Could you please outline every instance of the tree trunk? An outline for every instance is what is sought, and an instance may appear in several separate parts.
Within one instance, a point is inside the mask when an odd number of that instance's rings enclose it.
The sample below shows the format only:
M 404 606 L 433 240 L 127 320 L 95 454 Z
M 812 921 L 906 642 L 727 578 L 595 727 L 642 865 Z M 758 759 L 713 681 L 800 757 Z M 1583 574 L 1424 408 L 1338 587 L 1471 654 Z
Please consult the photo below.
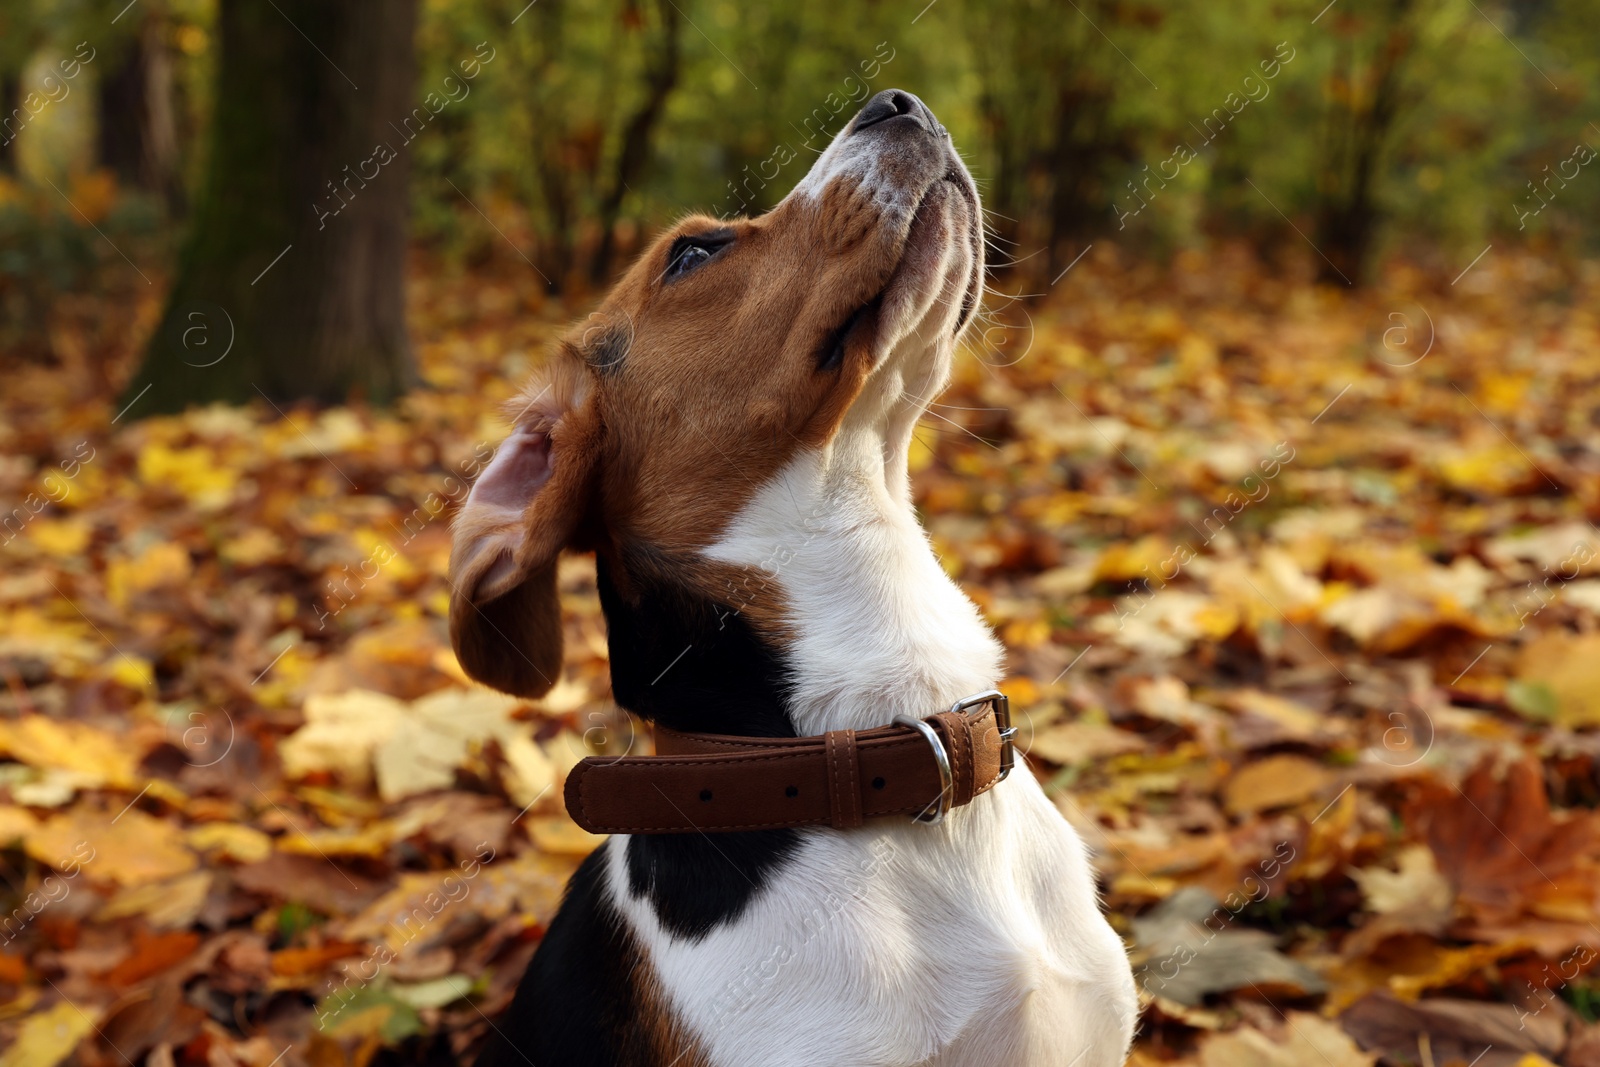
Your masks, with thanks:
M 147 14 L 118 66 L 98 84 L 98 117 L 97 146 L 100 165 L 112 171 L 123 185 L 142 188 L 161 196 L 172 216 L 181 214 L 184 203 L 173 101 L 172 62 L 165 40 L 165 19 L 159 14 Z
M 307 399 L 331 403 L 357 398 L 384 404 L 413 381 L 413 362 L 403 320 L 409 142 L 437 111 L 413 99 L 415 0 L 393 0 L 384 4 L 332 4 L 319 0 L 221 0 L 219 71 L 206 177 L 163 320 L 124 395 L 129 402 L 150 386 L 133 414 L 139 416 L 212 401 L 243 402 L 264 395 L 274 402 Z
M 661 0 L 659 7 L 663 23 L 660 49 L 648 65 L 646 76 L 646 98 L 627 125 L 610 187 L 600 203 L 600 241 L 591 266 L 591 282 L 599 284 L 605 281 L 614 252 L 615 228 L 621 205 L 631 183 L 638 181 L 649 159 L 652 137 L 668 98 L 678 80 L 681 60 L 679 10 L 671 0 Z
M 13 72 L 0 73 L 0 123 L 7 118 L 18 108 L 21 96 L 20 89 L 20 76 Z M 15 135 L 10 127 L 0 124 L 0 172 L 6 174 L 12 174 L 15 169 Z
M 1318 266 L 1318 280 L 1325 283 L 1360 284 L 1365 278 L 1381 219 L 1375 194 L 1383 148 L 1403 107 L 1400 89 L 1401 79 L 1415 39 L 1406 22 L 1412 7 L 1412 0 L 1392 0 L 1384 35 L 1373 58 L 1373 72 L 1365 106 L 1336 104 L 1330 123 L 1323 173 L 1326 184 L 1319 199 L 1316 228 L 1317 246 L 1324 256 Z M 1353 57 L 1348 60 L 1346 80 L 1354 85 L 1356 66 Z

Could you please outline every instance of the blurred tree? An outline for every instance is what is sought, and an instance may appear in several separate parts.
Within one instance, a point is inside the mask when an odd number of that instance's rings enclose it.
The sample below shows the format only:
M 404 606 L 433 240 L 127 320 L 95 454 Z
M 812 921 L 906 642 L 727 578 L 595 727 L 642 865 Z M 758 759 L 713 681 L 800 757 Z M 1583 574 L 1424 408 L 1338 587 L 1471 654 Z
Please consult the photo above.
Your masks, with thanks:
M 320 3 L 316 0 L 222 0 L 219 15 L 220 49 L 208 163 L 193 222 L 160 327 L 150 342 L 143 367 L 127 386 L 128 399 L 151 386 L 139 412 L 172 411 L 197 402 L 250 400 L 260 392 L 275 401 L 305 398 L 334 402 L 354 396 L 385 403 L 413 381 L 413 365 L 403 317 L 409 153 L 405 131 L 428 124 L 436 94 L 413 100 L 415 0 L 398 0 L 382 5 Z
M 1316 209 L 1316 243 L 1324 257 L 1319 266 L 1319 280 L 1352 284 L 1364 277 L 1378 226 L 1379 212 L 1376 188 L 1385 147 L 1403 110 L 1416 105 L 1418 91 L 1408 92 L 1406 74 L 1417 47 L 1417 0 L 1379 0 L 1339 13 L 1330 20 L 1329 32 L 1335 36 L 1335 58 L 1329 82 L 1318 162 L 1318 197 Z
M 611 267 L 618 214 L 631 182 L 638 182 L 650 157 L 654 133 L 662 116 L 668 97 L 678 82 L 681 68 L 680 36 L 682 16 L 673 0 L 658 0 L 662 28 L 659 39 L 646 62 L 644 98 L 626 124 L 605 193 L 600 197 L 599 212 L 600 238 L 591 266 L 591 280 L 597 284 L 604 281 Z
M 1002 236 L 1016 244 L 1045 250 L 1037 267 L 1050 276 L 1074 254 L 1067 242 L 1103 227 L 1109 218 L 1112 167 L 1135 155 L 1130 131 L 1119 125 L 1113 103 L 1118 90 L 1137 91 L 1112 74 L 1107 57 L 1095 51 L 1093 45 L 1109 51 L 1090 22 L 1115 18 L 1115 5 L 1105 0 L 1081 0 L 1085 9 L 1076 14 L 1040 0 L 1010 0 L 987 10 L 968 4 L 963 10 L 972 22 L 968 34 L 976 57 L 980 88 L 977 103 L 992 162 L 987 198 Z
M 0 4 L 0 174 L 11 173 L 15 168 L 16 137 L 25 123 L 23 110 L 22 69 L 44 37 L 41 21 L 29 5 L 21 4 Z
M 106 57 L 106 73 L 98 83 L 98 106 L 97 151 L 99 164 L 113 172 L 122 184 L 143 188 L 160 196 L 173 216 L 183 212 L 184 198 L 174 101 L 172 59 L 167 37 L 168 24 L 163 7 L 140 5 L 141 20 L 118 53 Z

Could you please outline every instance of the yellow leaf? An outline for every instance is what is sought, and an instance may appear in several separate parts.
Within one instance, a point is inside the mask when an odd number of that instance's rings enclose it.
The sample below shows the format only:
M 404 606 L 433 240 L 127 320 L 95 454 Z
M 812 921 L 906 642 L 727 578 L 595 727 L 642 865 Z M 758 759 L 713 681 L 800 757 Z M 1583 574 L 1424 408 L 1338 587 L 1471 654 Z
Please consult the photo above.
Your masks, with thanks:
M 0 848 L 9 848 L 37 827 L 38 821 L 32 813 L 25 808 L 14 805 L 0 805 Z
M 129 787 L 134 782 L 138 755 L 122 740 L 84 723 L 56 720 L 44 715 L 33 714 L 10 720 L 0 720 L 0 753 L 37 768 L 68 771 L 84 787 Z
M 273 847 L 271 837 L 252 827 L 235 823 L 216 822 L 202 824 L 191 829 L 185 835 L 187 843 L 190 847 L 202 852 L 215 850 L 241 863 L 258 862 L 269 858 Z
M 1541 687 L 1552 699 L 1556 722 L 1562 726 L 1575 727 L 1600 725 L 1600 634 L 1573 634 L 1562 631 L 1548 631 L 1541 634 L 1525 646 L 1519 659 L 1517 673 L 1519 682 L 1528 687 Z
M 561 855 L 582 856 L 588 855 L 604 841 L 606 835 L 593 834 L 580 828 L 568 818 L 561 816 L 526 817 L 524 821 L 528 835 L 535 845 L 544 852 Z
M 94 1026 L 96 1009 L 90 1007 L 87 1012 L 67 1001 L 62 1001 L 49 1008 L 28 1017 L 21 1025 L 11 1046 L 0 1054 L 0 1067 L 53 1067 L 69 1056 Z
M 1496 944 L 1478 945 L 1455 949 L 1440 947 L 1435 948 L 1430 966 L 1422 973 L 1391 976 L 1387 985 L 1401 1000 L 1414 1001 L 1429 990 L 1454 985 L 1501 960 L 1529 950 L 1530 946 L 1524 942 L 1513 941 Z
M 130 689 L 141 692 L 151 690 L 154 684 L 153 665 L 146 660 L 119 654 L 112 660 L 109 672 L 112 680 Z
M 126 607 L 131 596 L 160 588 L 176 585 L 185 581 L 191 576 L 192 566 L 188 552 L 181 544 L 174 542 L 160 542 L 152 545 L 133 560 L 114 558 L 108 562 L 106 576 L 107 597 L 118 607 Z
M 27 528 L 30 539 L 45 553 L 57 558 L 69 558 L 81 555 L 87 546 L 92 532 L 89 523 L 80 517 L 74 516 L 61 519 L 38 519 Z
M 182 449 L 172 449 L 160 443 L 151 443 L 139 452 L 138 463 L 139 477 L 146 485 L 173 489 L 187 498 L 200 511 L 216 511 L 231 501 L 237 482 L 237 473 L 221 464 L 211 449 L 201 446 Z
M 239 566 L 253 566 L 282 558 L 285 550 L 281 540 L 269 530 L 253 525 L 238 536 L 223 543 L 218 553 L 224 561 Z
M 1134 581 L 1142 578 L 1159 580 L 1159 567 L 1172 556 L 1170 545 L 1157 535 L 1149 535 L 1132 544 L 1119 542 L 1106 546 L 1096 565 L 1096 579 L 1108 581 Z
M 386 820 L 381 820 L 354 831 L 340 830 L 315 830 L 308 832 L 295 832 L 284 837 L 279 843 L 280 851 L 313 856 L 358 856 L 377 859 L 383 858 L 397 837 L 394 824 Z
M 135 807 L 116 815 L 76 810 L 53 816 L 24 838 L 25 851 L 36 860 L 65 869 L 72 863 L 93 879 L 128 887 L 162 881 L 195 869 L 198 858 L 183 845 L 183 833 L 169 822 L 146 814 Z

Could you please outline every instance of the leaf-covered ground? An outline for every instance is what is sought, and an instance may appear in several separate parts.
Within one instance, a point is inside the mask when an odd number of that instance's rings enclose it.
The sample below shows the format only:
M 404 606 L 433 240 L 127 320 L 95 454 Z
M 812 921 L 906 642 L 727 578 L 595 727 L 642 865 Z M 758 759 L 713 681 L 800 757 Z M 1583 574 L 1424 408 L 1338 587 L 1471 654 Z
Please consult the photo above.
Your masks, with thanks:
M 1495 250 L 1454 285 L 1401 265 L 1366 295 L 1310 287 L 1296 269 L 1265 268 L 1225 250 L 1156 268 L 1100 247 L 1027 308 L 1004 300 L 924 429 L 915 459 L 918 501 L 943 560 L 1004 636 L 1031 766 L 1094 848 L 1108 907 L 1133 956 L 1147 1005 L 1136 1062 L 1232 1065 L 1600 1065 L 1600 814 L 1600 392 L 1600 273 Z M 395 411 L 214 409 L 148 422 L 118 411 L 87 366 L 125 361 L 158 309 L 147 294 L 104 313 L 124 326 L 97 334 L 69 317 L 52 340 L 67 369 L 8 365 L 0 433 L 0 861 L 0 1064 L 317 1065 L 452 1058 L 473 1044 L 505 1005 L 572 868 L 596 842 L 563 818 L 559 779 L 584 753 L 649 743 L 609 702 L 604 631 L 587 560 L 563 564 L 568 675 L 545 701 L 519 702 L 467 684 L 444 632 L 449 513 L 504 428 L 497 412 L 569 313 L 508 272 L 457 276 L 419 265 L 412 289 L 413 327 L 426 384 Z

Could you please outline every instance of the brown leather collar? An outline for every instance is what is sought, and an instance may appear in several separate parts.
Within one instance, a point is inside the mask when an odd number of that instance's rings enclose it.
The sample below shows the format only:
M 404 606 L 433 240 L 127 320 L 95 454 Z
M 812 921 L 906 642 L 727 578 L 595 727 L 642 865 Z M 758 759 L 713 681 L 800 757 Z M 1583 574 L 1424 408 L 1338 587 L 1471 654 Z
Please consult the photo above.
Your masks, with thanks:
M 565 788 L 566 809 L 578 825 L 593 833 L 648 833 L 723 832 L 819 825 L 848 829 L 860 826 L 865 818 L 907 814 L 936 824 L 951 807 L 966 804 L 1004 778 L 1013 766 L 1013 735 L 1007 698 L 993 689 L 958 702 L 949 710 L 919 721 L 900 716 L 894 725 L 863 731 L 840 730 L 802 738 L 759 738 L 682 732 L 656 727 L 657 756 L 616 758 L 588 757 L 568 775 Z

